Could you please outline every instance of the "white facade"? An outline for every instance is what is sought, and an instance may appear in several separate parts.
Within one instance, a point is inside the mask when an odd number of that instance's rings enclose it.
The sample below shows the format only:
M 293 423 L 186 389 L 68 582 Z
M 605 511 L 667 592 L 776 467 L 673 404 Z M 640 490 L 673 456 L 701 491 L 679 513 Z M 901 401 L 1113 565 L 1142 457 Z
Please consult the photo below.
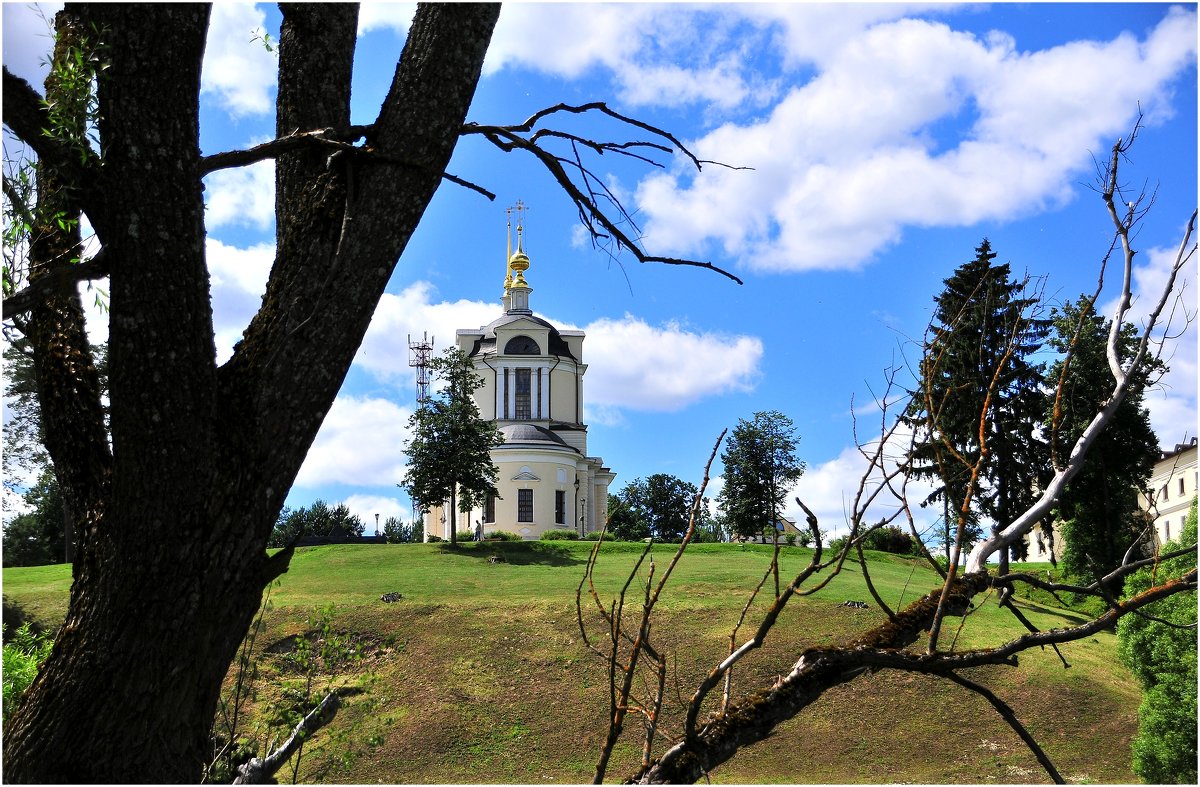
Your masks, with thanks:
M 1192 500 L 1197 494 L 1197 440 L 1194 436 L 1189 442 L 1177 444 L 1172 451 L 1165 452 L 1155 466 L 1147 485 L 1151 495 L 1139 495 L 1139 506 L 1153 517 L 1157 544 L 1161 545 L 1169 541 L 1178 541 L 1190 509 Z
M 537 540 L 547 530 L 573 530 L 581 535 L 600 528 L 606 515 L 608 488 L 615 476 L 598 457 L 587 456 L 587 426 L 583 422 L 583 379 L 587 368 L 582 355 L 584 331 L 561 331 L 532 313 L 529 307 L 530 288 L 523 277 L 530 263 L 518 244 L 518 251 L 510 256 L 501 316 L 482 328 L 457 330 L 457 346 L 473 361 L 483 383 L 474 396 L 482 418 L 494 421 L 504 437 L 504 443 L 491 451 L 498 473 L 498 496 L 485 505 L 457 518 L 459 531 L 481 532 L 506 531 Z M 425 517 L 425 535 L 449 539 L 449 512 L 435 506 Z

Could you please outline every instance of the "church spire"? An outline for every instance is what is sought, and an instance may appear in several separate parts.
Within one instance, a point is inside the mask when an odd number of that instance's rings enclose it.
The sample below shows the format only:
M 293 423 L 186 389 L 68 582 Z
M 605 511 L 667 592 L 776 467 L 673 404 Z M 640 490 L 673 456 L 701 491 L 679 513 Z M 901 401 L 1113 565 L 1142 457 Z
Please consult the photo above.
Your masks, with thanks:
M 530 261 L 523 248 L 523 222 L 526 205 L 519 199 L 516 206 L 508 209 L 509 221 L 508 248 L 509 252 L 505 282 L 505 292 L 503 303 L 506 313 L 532 314 L 529 304 L 529 295 L 532 291 L 523 274 L 530 267 Z M 518 213 L 517 236 L 517 249 L 513 253 L 511 249 L 511 215 L 514 210 Z

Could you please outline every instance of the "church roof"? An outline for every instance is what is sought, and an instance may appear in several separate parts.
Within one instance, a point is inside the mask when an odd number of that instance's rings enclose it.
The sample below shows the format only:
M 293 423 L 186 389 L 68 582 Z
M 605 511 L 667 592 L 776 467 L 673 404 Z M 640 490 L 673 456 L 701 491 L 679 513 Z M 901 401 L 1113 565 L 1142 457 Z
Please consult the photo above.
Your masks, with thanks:
M 560 447 L 575 451 L 563 439 L 548 429 L 530 423 L 519 423 L 504 426 L 500 428 L 505 445 L 520 444 L 538 444 L 548 447 Z
M 577 361 L 558 329 L 546 320 L 532 315 L 511 314 L 507 313 L 483 327 L 483 336 L 475 341 L 468 355 L 470 357 L 481 355 L 493 355 L 499 352 L 497 344 L 496 329 L 514 322 L 521 320 L 531 321 L 549 330 L 549 347 L 546 354 L 566 358 Z

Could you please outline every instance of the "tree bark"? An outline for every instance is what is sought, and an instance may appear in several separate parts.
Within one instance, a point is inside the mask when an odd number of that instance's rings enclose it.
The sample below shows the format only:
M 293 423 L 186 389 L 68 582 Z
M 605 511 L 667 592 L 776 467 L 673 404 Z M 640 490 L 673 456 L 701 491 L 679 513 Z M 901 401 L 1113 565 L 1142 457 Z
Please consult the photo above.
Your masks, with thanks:
M 216 367 L 207 269 L 198 128 L 200 72 L 208 18 L 207 5 L 92 5 L 76 8 L 81 20 L 110 36 L 110 66 L 99 83 L 102 215 L 91 216 L 111 258 L 110 367 L 112 446 L 111 488 L 95 521 L 81 535 L 69 610 L 50 657 L 4 733 L 5 779 L 16 782 L 194 782 L 200 779 L 222 680 L 257 607 L 265 584 L 286 569 L 286 558 L 268 558 L 264 549 L 277 513 L 353 358 L 392 271 L 441 179 L 474 92 L 499 6 L 439 5 L 419 8 L 371 143 L 376 149 L 414 163 L 403 167 L 347 157 L 331 160 L 298 152 L 279 164 L 279 244 L 264 303 L 227 365 Z M 279 95 L 281 122 L 338 124 L 346 121 L 355 19 L 349 8 L 285 7 Z

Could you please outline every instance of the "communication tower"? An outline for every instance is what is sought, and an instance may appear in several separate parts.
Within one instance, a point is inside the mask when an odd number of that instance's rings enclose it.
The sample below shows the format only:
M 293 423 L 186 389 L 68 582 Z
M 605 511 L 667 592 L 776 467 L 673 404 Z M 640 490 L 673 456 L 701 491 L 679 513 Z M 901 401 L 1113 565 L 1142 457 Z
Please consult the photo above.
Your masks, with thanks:
M 417 403 L 419 407 L 429 398 L 429 368 L 432 355 L 434 339 L 423 332 L 422 340 L 414 342 L 410 334 L 408 338 L 408 344 L 410 352 L 409 361 L 409 366 L 416 368 Z

